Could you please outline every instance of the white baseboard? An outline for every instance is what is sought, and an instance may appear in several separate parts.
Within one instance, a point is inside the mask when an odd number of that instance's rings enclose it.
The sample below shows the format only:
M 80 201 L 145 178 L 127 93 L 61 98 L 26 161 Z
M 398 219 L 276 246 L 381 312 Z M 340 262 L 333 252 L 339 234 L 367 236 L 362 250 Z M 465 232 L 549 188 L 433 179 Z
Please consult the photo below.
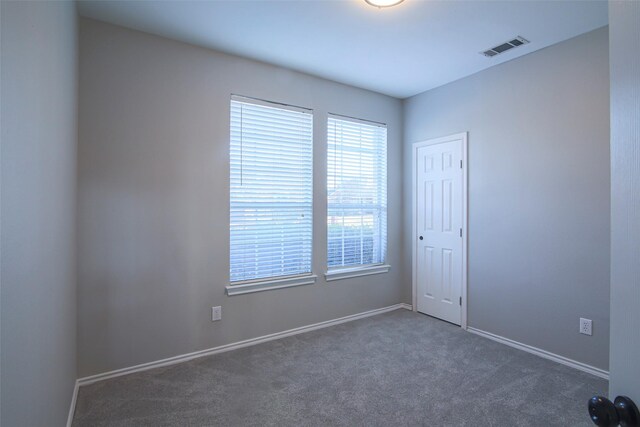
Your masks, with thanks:
M 79 383 L 76 379 L 75 383 L 71 401 L 70 406 L 67 422 L 67 427 L 71 427 L 73 420 L 75 412 L 77 398 L 79 386 Z
M 481 336 L 506 345 L 541 357 L 573 368 L 593 375 L 605 379 L 609 380 L 609 372 L 605 370 L 555 354 L 542 349 L 518 342 L 504 337 L 481 330 L 471 327 L 467 327 L 468 332 Z
M 410 304 L 404 303 L 400 303 L 399 306 L 404 309 L 411 311 L 413 311 L 413 306 Z
M 237 342 L 190 353 L 112 371 L 81 378 L 77 380 L 77 386 L 83 386 L 108 379 L 156 368 L 180 363 L 194 359 L 242 348 L 270 341 L 311 331 L 336 325 L 347 322 L 380 314 L 399 309 L 412 309 L 411 305 L 402 303 L 386 307 L 313 324 L 280 332 Z M 75 406 L 75 393 L 74 395 L 74 408 Z

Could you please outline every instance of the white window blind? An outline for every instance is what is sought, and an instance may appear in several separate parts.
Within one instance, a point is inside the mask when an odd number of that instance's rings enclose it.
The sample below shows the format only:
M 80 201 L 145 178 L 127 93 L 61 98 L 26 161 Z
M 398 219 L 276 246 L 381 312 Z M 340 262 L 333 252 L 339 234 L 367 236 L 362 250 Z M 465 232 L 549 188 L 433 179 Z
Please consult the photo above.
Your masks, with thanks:
M 311 272 L 312 236 L 312 115 L 310 110 L 281 106 L 234 96 L 231 101 L 230 142 L 230 279 L 230 283 L 307 274 Z
M 386 259 L 387 235 L 387 130 L 384 125 L 344 118 L 337 116 L 329 116 L 328 127 L 328 268 L 352 267 L 382 264 Z

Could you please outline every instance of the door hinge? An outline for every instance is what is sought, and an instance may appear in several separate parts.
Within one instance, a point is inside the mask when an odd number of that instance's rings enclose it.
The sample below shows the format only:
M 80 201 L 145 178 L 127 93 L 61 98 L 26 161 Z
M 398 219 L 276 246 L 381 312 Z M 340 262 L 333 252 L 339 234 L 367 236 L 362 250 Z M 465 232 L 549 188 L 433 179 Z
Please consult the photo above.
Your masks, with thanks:
M 462 306 L 462 299 L 463 298 L 459 297 L 459 305 Z
M 460 160 L 460 167 L 462 170 L 463 166 L 463 162 L 464 161 Z
M 462 237 L 462 228 L 460 228 L 459 233 L 460 237 Z

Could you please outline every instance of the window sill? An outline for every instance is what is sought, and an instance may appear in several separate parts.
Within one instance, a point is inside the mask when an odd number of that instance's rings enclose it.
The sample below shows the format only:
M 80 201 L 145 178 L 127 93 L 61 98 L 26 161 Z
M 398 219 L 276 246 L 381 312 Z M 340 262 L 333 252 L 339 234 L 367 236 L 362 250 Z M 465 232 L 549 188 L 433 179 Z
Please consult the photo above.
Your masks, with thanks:
M 332 270 L 325 272 L 325 279 L 327 282 L 331 281 L 344 279 L 377 274 L 387 273 L 391 269 L 390 265 L 383 264 L 385 265 L 377 265 L 353 268 L 349 268 Z
M 286 278 L 280 278 L 263 280 L 226 286 L 226 292 L 228 296 L 240 295 L 245 294 L 291 287 L 314 284 L 317 278 L 317 275 L 305 275 Z

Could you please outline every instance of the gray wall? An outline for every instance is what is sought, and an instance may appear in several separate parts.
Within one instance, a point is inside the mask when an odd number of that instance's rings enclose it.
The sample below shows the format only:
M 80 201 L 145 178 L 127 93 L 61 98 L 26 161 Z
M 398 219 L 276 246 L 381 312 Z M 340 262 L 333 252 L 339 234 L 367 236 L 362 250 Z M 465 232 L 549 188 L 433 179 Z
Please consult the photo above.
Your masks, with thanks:
M 469 130 L 469 326 L 518 341 L 604 369 L 608 368 L 609 322 L 609 107 L 608 40 L 607 27 L 580 36 L 408 99 L 405 103 L 404 164 L 409 166 L 412 142 Z M 405 234 L 410 236 L 411 170 L 406 166 L 404 173 L 406 209 L 405 214 Z M 579 316 L 593 319 L 593 337 L 578 334 Z M 406 240 L 405 252 L 410 254 L 411 242 Z M 407 256 L 404 269 L 410 274 L 410 264 Z M 405 301 L 411 289 L 405 288 Z
M 610 32 L 611 99 L 611 224 L 611 343 L 610 396 L 627 395 L 640 404 L 640 275 L 640 52 L 637 48 L 640 44 L 640 2 L 610 1 L 609 6 Z
M 76 293 L 75 238 L 77 125 L 76 121 L 77 47 L 76 6 L 71 2 L 1 2 L 1 140 L 1 327 L 1 426 L 48 426 L 65 425 L 76 376 Z
M 399 303 L 406 284 L 402 283 L 401 199 L 402 107 L 399 100 L 291 71 L 82 18 L 80 53 L 78 303 L 79 317 L 78 352 L 80 377 L 199 350 Z M 232 93 L 314 108 L 314 273 L 325 272 L 326 115 L 331 112 L 388 123 L 389 197 L 389 262 L 392 268 L 390 273 L 326 283 L 321 275 L 315 285 L 229 297 L 225 295 L 224 287 L 228 282 L 228 182 L 229 102 Z M 222 322 L 210 322 L 210 307 L 222 305 Z

